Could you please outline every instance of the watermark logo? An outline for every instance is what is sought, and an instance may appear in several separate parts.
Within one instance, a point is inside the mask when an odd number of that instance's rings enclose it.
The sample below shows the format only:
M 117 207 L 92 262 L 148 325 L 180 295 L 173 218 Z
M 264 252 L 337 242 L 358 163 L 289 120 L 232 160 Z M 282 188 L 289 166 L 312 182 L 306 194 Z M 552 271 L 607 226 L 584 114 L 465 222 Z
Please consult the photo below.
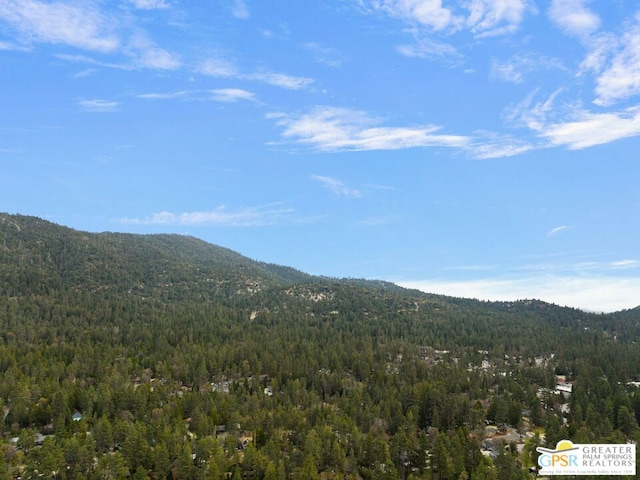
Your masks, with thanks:
M 636 444 L 574 444 L 568 440 L 562 440 L 557 443 L 555 450 L 539 447 L 535 450 L 542 454 L 538 457 L 539 475 L 636 475 Z

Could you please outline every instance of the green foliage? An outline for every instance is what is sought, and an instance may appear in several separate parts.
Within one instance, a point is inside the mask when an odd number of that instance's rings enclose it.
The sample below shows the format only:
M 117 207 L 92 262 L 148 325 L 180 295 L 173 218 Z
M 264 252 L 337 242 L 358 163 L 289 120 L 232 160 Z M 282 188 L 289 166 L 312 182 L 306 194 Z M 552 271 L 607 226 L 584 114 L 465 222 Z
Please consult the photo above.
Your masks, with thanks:
M 504 451 L 492 461 L 479 454 L 487 420 L 516 429 L 543 425 L 547 447 L 566 437 L 581 442 L 639 440 L 640 396 L 627 382 L 640 379 L 639 310 L 600 316 L 537 302 L 492 303 L 422 294 L 381 282 L 316 278 L 291 269 L 252 261 L 235 253 L 190 237 L 78 232 L 29 217 L 0 215 L 0 398 L 6 414 L 2 426 L 4 456 L 0 455 L 0 478 L 15 478 L 22 472 L 68 479 L 174 478 L 268 480 L 291 478 L 408 478 L 475 479 L 520 478 L 522 462 L 535 463 L 534 446 L 522 458 Z M 574 384 L 570 400 L 553 393 L 554 373 L 564 373 Z M 560 413 L 564 402 L 570 404 L 569 414 Z M 81 421 L 71 419 L 74 412 L 82 413 Z

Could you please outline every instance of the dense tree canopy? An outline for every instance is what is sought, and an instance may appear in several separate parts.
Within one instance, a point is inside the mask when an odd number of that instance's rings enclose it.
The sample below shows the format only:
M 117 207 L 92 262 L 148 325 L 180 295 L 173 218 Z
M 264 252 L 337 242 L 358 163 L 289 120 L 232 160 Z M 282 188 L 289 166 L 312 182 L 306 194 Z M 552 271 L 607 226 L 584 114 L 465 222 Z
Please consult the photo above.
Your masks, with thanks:
M 533 301 L 493 303 L 428 295 L 379 282 L 315 278 L 288 268 L 260 263 L 193 238 L 167 235 L 150 236 L 82 233 L 30 217 L 0 215 L 0 401 L 4 408 L 0 477 L 87 479 L 237 478 L 250 479 L 389 478 L 527 478 L 529 466 L 535 465 L 535 445 L 552 446 L 562 438 L 582 442 L 622 442 L 639 439 L 640 399 L 630 381 L 640 380 L 640 311 L 598 315 Z M 503 441 L 493 457 L 482 454 L 488 423 L 530 433 L 523 452 Z M 574 387 L 569 399 L 554 391 L 558 374 Z

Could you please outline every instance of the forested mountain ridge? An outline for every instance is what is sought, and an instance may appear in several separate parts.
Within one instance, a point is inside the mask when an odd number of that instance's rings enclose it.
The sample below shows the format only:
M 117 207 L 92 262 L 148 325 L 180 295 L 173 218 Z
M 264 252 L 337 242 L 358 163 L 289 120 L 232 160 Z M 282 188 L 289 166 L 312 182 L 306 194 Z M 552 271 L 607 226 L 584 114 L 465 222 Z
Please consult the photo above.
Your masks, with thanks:
M 80 232 L 32 217 L 0 214 L 0 400 L 5 412 L 2 429 L 4 456 L 0 456 L 0 478 L 34 478 L 43 473 L 52 478 L 242 478 L 249 479 L 418 478 L 526 478 L 535 458 L 535 445 L 555 446 L 557 440 L 625 442 L 639 439 L 640 400 L 632 383 L 640 379 L 640 312 L 636 309 L 602 316 L 536 301 L 488 302 L 424 294 L 381 282 L 314 277 L 289 268 L 258 262 L 189 236 Z M 574 389 L 569 399 L 553 389 L 560 378 Z M 503 425 L 507 433 L 489 435 L 485 423 Z
M 29 289 L 75 288 L 90 291 L 111 289 L 116 292 L 127 292 L 184 287 L 201 295 L 223 293 L 231 296 L 246 287 L 247 291 L 303 284 L 334 285 L 340 284 L 402 294 L 462 308 L 478 308 L 483 311 L 487 310 L 542 313 L 568 309 L 534 300 L 524 300 L 516 302 L 480 302 L 475 300 L 425 294 L 403 288 L 388 282 L 350 278 L 342 279 L 312 276 L 289 267 L 256 261 L 243 256 L 229 249 L 208 243 L 194 237 L 172 234 L 156 234 L 142 235 L 107 232 L 101 233 L 88 233 L 61 226 L 36 217 L 0 213 L 0 262 L 2 268 L 4 287 L 17 286 Z M 640 307 L 603 317 L 623 317 L 633 319 L 640 316 Z M 26 282 L 20 282 L 16 275 L 22 275 Z
M 96 288 L 114 288 L 119 291 L 146 287 L 150 289 L 187 284 L 198 290 L 215 290 L 223 282 L 230 282 L 237 286 L 245 281 L 255 280 L 267 285 L 278 285 L 307 280 L 311 277 L 290 268 L 253 261 L 228 249 L 212 245 L 193 237 L 174 235 L 140 235 L 116 233 L 87 233 L 60 226 L 35 217 L 0 214 L 0 259 L 4 267 L 5 275 L 12 271 L 33 274 L 36 281 L 38 276 L 61 287 Z

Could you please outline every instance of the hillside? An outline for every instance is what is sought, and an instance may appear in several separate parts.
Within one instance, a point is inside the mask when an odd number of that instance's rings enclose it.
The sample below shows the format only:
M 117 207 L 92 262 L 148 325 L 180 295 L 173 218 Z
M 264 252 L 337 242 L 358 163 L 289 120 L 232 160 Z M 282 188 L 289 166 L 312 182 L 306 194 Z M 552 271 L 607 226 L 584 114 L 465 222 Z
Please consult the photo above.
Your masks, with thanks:
M 17 284 L 15 275 L 28 273 L 34 277 L 29 288 L 39 289 L 45 283 L 63 288 L 73 287 L 90 290 L 101 289 L 112 289 L 117 292 L 146 288 L 150 290 L 184 286 L 188 283 L 190 288 L 202 293 L 219 291 L 223 283 L 230 283 L 235 287 L 252 280 L 267 286 L 282 285 L 297 281 L 309 280 L 309 276 L 288 268 L 253 261 L 228 249 L 209 244 L 193 237 L 173 235 L 139 235 L 115 233 L 87 233 L 56 225 L 34 217 L 0 215 L 0 260 L 5 267 L 2 274 L 14 276 L 5 277 L 5 284 Z
M 640 398 L 631 382 L 640 380 L 640 313 L 637 309 L 601 316 L 537 301 L 485 302 L 425 294 L 382 282 L 314 277 L 287 267 L 262 263 L 188 236 L 80 232 L 32 217 L 0 214 L 0 399 L 6 412 L 2 426 L 4 464 L 0 459 L 0 478 L 34 477 L 43 472 L 53 478 L 242 478 L 246 479 L 301 478 L 432 478 L 528 478 L 527 468 L 536 462 L 535 444 L 553 447 L 561 437 L 580 442 L 622 442 L 639 439 Z M 559 381 L 572 387 L 568 398 L 554 389 Z M 488 430 L 487 424 L 503 426 L 503 434 Z M 506 449 L 510 441 L 523 447 Z

